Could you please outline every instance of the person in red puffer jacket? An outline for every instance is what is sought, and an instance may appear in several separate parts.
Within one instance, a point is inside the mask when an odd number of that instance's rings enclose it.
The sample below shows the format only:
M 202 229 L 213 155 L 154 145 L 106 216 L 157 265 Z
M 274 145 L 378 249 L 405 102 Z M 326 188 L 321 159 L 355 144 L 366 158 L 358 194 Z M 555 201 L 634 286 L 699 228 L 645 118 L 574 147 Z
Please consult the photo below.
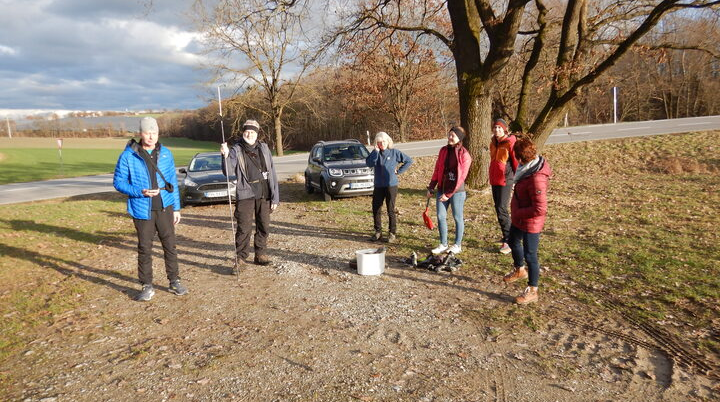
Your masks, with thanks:
M 518 164 L 513 148 L 516 141 L 516 137 L 509 133 L 507 123 L 502 119 L 496 119 L 493 125 L 493 135 L 490 142 L 490 150 L 489 181 L 492 189 L 492 193 L 495 210 L 502 236 L 499 251 L 503 254 L 507 254 L 511 252 L 509 245 L 509 238 L 511 222 L 508 210 L 509 203 L 514 181 L 514 173 Z
M 546 159 L 541 156 L 537 155 L 537 150 L 532 141 L 526 138 L 519 138 L 513 148 L 519 162 L 515 175 L 515 184 L 514 191 L 511 201 L 511 212 L 510 245 L 515 269 L 503 277 L 504 283 L 510 283 L 521 279 L 528 278 L 528 285 L 522 294 L 515 298 L 516 303 L 525 304 L 538 301 L 538 287 L 540 268 L 538 257 L 539 240 L 546 219 L 547 209 L 547 191 L 548 183 L 552 173 L 550 166 Z

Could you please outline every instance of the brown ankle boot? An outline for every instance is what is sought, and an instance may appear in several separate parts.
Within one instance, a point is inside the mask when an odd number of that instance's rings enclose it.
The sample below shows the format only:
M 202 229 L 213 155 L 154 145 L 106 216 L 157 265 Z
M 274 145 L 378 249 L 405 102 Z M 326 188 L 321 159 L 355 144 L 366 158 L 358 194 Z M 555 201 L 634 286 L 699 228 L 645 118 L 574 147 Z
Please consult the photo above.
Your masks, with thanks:
M 507 274 L 503 277 L 503 281 L 506 283 L 511 283 L 521 279 L 524 279 L 528 277 L 528 273 L 526 267 L 524 266 L 520 266 L 522 267 L 515 267 L 514 270 Z
M 525 289 L 521 295 L 515 298 L 516 303 L 521 305 L 536 302 L 538 301 L 538 288 L 529 286 L 525 288 Z
M 271 261 L 266 255 L 262 254 L 256 254 L 254 260 L 255 264 L 264 266 L 272 264 L 271 263 Z

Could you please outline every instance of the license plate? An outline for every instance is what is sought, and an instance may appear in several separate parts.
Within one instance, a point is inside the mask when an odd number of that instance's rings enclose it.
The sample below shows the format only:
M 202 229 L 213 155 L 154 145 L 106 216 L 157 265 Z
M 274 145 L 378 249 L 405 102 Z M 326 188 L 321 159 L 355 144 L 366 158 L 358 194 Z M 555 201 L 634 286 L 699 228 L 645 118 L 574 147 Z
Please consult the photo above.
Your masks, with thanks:
M 350 188 L 352 189 L 356 189 L 369 188 L 373 186 L 373 183 L 350 183 Z
M 228 195 L 227 190 L 222 190 L 224 191 L 205 192 L 204 195 L 206 198 L 210 198 L 223 197 Z

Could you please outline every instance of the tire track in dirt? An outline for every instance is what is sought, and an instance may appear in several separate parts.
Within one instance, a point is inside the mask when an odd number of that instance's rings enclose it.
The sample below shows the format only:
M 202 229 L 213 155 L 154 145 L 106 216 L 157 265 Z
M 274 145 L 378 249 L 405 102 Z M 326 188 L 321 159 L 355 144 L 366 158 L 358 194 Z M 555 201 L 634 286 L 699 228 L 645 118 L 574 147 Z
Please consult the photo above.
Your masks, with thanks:
M 616 300 L 605 300 L 600 304 L 605 308 L 616 313 L 627 322 L 644 333 L 651 341 L 647 341 L 625 333 L 607 328 L 577 316 L 568 316 L 560 307 L 554 307 L 558 316 L 565 316 L 564 321 L 577 327 L 598 332 L 633 345 L 642 347 L 649 350 L 656 350 L 662 353 L 669 361 L 694 373 L 706 376 L 716 380 L 720 379 L 720 372 L 716 365 L 688 349 L 677 337 L 660 328 L 656 327 L 645 319 L 632 312 L 625 306 Z M 623 325 L 618 322 L 619 327 Z
M 497 369 L 493 370 L 491 379 L 493 386 L 494 396 L 493 402 L 509 402 L 508 395 L 516 395 L 516 389 L 510 381 L 506 381 L 512 373 L 517 372 L 517 370 L 513 371 L 508 365 L 507 359 L 493 347 L 489 348 L 493 353 L 492 355 L 497 357 L 498 364 Z
M 602 303 L 607 308 L 618 313 L 630 323 L 638 328 L 655 341 L 655 347 L 663 352 L 670 360 L 683 367 L 693 372 L 716 379 L 720 379 L 720 373 L 713 363 L 707 362 L 704 358 L 689 350 L 677 340 L 675 336 L 662 329 L 655 326 L 630 311 L 624 306 L 618 302 L 613 300 L 609 300 Z
M 482 394 L 482 400 L 488 402 L 508 402 L 505 380 L 508 374 L 504 355 L 498 351 L 495 343 L 497 340 L 492 338 L 490 334 L 480 323 L 484 321 L 483 317 L 479 316 L 476 310 L 469 309 L 464 312 L 474 323 L 477 333 L 485 335 L 484 351 L 486 354 L 484 360 L 484 369 L 478 371 L 478 375 L 472 379 L 472 383 L 477 384 L 477 389 L 481 390 Z

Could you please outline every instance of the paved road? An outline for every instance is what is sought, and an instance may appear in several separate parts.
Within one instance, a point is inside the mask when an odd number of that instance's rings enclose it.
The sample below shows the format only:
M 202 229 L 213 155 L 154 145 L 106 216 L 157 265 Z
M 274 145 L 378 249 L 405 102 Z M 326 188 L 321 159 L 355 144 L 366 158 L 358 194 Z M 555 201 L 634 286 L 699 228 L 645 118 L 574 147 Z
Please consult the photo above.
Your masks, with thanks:
M 545 144 L 553 144 L 617 138 L 644 136 L 695 131 L 720 130 L 720 116 L 703 117 L 611 124 L 568 127 L 555 129 Z M 0 204 L 7 204 L 113 191 L 111 174 L 25 183 L 0 185 Z M 275 158 L 276 170 L 281 181 L 304 171 L 309 154 L 303 153 L 289 156 Z M 439 148 L 447 142 L 444 138 L 439 140 L 425 141 L 397 144 L 397 148 L 413 157 L 433 155 L 437 153 Z

